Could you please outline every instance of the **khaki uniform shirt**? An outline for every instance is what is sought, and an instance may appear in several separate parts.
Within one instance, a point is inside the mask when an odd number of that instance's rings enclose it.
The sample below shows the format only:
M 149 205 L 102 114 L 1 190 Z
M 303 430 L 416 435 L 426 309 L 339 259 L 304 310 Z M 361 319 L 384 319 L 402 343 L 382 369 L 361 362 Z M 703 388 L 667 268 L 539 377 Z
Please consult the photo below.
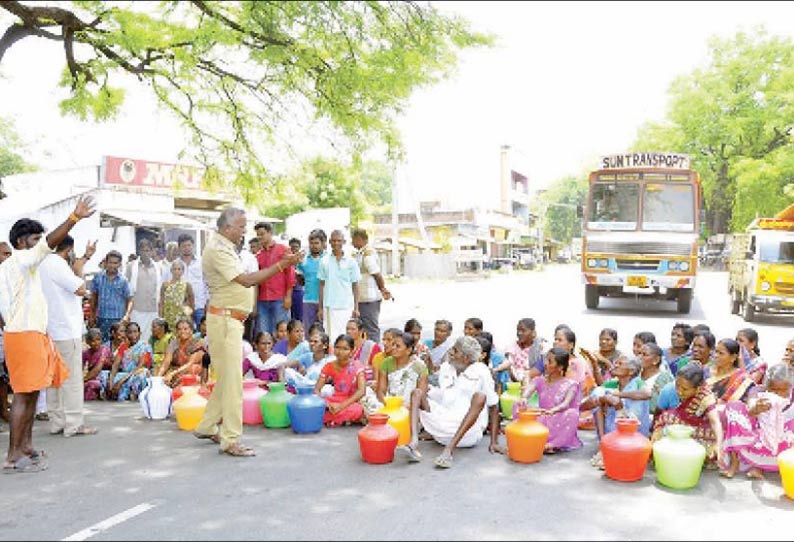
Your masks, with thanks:
M 253 304 L 253 291 L 233 281 L 235 277 L 248 273 L 236 251 L 234 244 L 222 235 L 215 233 L 209 242 L 202 255 L 202 262 L 203 274 L 209 290 L 209 305 L 220 308 L 238 310 L 249 314 Z

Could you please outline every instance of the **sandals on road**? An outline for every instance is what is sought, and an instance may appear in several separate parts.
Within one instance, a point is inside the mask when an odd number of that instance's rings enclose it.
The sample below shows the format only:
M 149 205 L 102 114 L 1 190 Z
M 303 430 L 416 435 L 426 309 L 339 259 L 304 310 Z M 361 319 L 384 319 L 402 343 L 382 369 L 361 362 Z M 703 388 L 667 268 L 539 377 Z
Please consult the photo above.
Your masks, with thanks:
M 5 464 L 2 469 L 3 474 L 30 473 L 40 472 L 47 469 L 47 464 L 43 462 L 34 460 L 29 455 L 24 455 L 11 464 Z
M 220 444 L 220 438 L 217 433 L 213 434 L 207 434 L 194 431 L 193 434 L 196 438 L 201 439 L 205 439 L 209 440 L 213 443 Z
M 235 443 L 224 449 L 219 449 L 219 454 L 225 454 L 230 455 L 236 457 L 252 457 L 256 455 L 255 451 L 251 448 L 247 446 L 243 445 L 239 443 Z

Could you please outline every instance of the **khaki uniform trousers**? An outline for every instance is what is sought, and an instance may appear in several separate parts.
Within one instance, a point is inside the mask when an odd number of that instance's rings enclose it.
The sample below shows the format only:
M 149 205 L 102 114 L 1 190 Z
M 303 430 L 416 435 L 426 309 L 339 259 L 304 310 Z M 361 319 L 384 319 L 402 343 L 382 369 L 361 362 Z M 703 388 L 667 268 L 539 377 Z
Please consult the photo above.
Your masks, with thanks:
M 231 317 L 208 314 L 206 315 L 209 352 L 217 379 L 202 419 L 196 429 L 199 434 L 216 434 L 220 423 L 221 449 L 225 450 L 240 440 L 243 428 L 242 417 L 242 337 L 245 324 Z

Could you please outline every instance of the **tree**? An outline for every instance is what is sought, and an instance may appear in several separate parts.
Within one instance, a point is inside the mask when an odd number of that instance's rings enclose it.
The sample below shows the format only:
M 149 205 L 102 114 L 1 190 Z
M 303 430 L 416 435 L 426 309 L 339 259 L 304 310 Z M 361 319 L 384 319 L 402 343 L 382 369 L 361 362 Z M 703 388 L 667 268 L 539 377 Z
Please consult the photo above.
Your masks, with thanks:
M 323 208 L 346 207 L 350 208 L 351 218 L 351 224 L 355 226 L 363 216 L 365 211 L 365 205 L 360 188 L 360 178 L 347 167 L 336 161 L 323 158 L 314 158 L 305 169 L 305 178 L 306 194 L 309 206 L 313 208 Z
M 345 142 L 353 155 L 381 141 L 397 153 L 400 140 L 393 121 L 414 89 L 428 85 L 449 74 L 461 49 L 490 43 L 490 37 L 470 31 L 466 22 L 440 13 L 432 5 L 415 2 L 219 1 L 107 2 L 92 0 L 61 2 L 56 6 L 11 0 L 0 3 L 0 8 L 15 18 L 0 39 L 0 63 L 13 44 L 32 36 L 63 42 L 66 67 L 61 82 L 71 93 L 60 105 L 62 113 L 99 121 L 111 118 L 121 109 L 125 96 L 120 84 L 127 75 L 148 87 L 162 106 L 176 116 L 190 135 L 191 156 L 207 168 L 207 182 L 222 182 L 221 169 L 233 171 L 235 185 L 249 189 L 274 178 L 261 157 L 267 151 L 289 147 L 288 128 L 298 123 L 314 132 L 332 130 L 329 136 L 337 148 Z
M 23 157 L 21 153 L 26 149 L 12 122 L 8 119 L 0 118 L 0 179 L 5 176 L 31 171 L 35 169 L 33 165 L 28 163 Z M 0 191 L 0 198 L 4 197 Z
M 553 182 L 541 196 L 541 205 L 546 206 L 545 225 L 545 235 L 568 245 L 574 237 L 581 236 L 582 230 L 581 220 L 578 216 L 576 207 L 584 204 L 588 188 L 586 175 L 568 176 Z
M 701 174 L 709 230 L 714 234 L 743 229 L 757 213 L 767 216 L 781 209 L 790 198 L 784 189 L 794 180 L 794 147 L 791 140 L 794 121 L 794 43 L 789 39 L 767 36 L 761 28 L 752 34 L 740 33 L 729 39 L 711 39 L 711 59 L 708 66 L 678 78 L 669 88 L 670 104 L 666 121 L 662 123 L 649 123 L 640 130 L 633 149 L 675 151 L 687 153 L 692 157 L 694 167 Z

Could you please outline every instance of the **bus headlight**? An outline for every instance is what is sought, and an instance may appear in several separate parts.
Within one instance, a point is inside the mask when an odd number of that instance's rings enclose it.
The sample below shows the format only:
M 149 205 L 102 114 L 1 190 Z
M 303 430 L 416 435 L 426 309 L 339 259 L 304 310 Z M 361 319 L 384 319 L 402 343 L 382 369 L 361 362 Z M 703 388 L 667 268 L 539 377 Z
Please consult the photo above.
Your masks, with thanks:
M 765 281 L 761 283 L 760 287 L 761 291 L 766 292 L 770 290 L 771 288 L 771 284 L 768 282 Z
M 678 269 L 683 272 L 685 272 L 689 270 L 690 266 L 689 262 L 683 261 L 679 263 Z
M 587 260 L 587 263 L 588 267 L 593 268 L 597 267 L 597 260 L 592 258 L 591 258 Z
M 677 261 L 670 261 L 668 264 L 668 269 L 672 271 L 677 271 L 679 268 L 679 262 Z
M 606 268 L 608 267 L 608 260 L 606 259 L 601 259 L 600 262 L 599 261 L 601 267 Z

